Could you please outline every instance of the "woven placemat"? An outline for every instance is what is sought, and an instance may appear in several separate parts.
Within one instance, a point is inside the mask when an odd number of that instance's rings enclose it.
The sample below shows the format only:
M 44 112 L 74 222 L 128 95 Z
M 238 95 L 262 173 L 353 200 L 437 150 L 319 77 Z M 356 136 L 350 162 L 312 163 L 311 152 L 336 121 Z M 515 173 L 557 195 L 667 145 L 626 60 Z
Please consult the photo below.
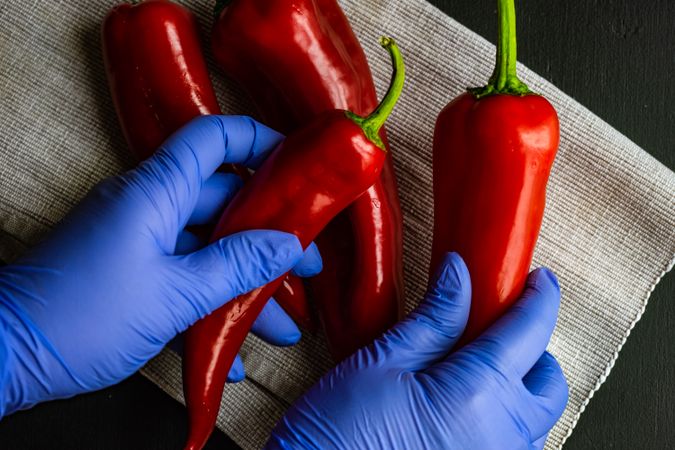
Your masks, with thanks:
M 643 312 L 650 294 L 662 275 L 672 267 L 675 253 L 675 175 L 603 121 L 522 65 L 519 72 L 530 87 L 548 97 L 559 112 L 562 132 L 560 151 L 551 176 L 546 215 L 533 264 L 550 266 L 559 276 L 563 294 L 560 316 L 549 350 L 558 358 L 570 383 L 570 400 L 566 412 L 551 433 L 546 448 L 561 448 L 590 398 L 609 373 L 628 334 Z M 0 7 L 0 258 L 9 260 L 40 239 L 97 180 L 128 168 L 131 162 L 110 101 L 101 61 L 99 31 L 100 21 L 115 2 L 74 0 L 70 2 L 44 2 L 37 6 L 22 2 L 5 2 Z M 397 171 L 405 223 L 405 257 L 408 309 L 416 303 L 425 288 L 432 230 L 431 147 L 434 118 L 443 106 L 467 86 L 481 84 L 490 74 L 495 47 L 422 0 L 370 0 L 366 9 L 358 0 L 341 1 L 369 57 L 380 93 L 389 79 L 389 61 L 376 44 L 382 32 L 397 38 L 406 59 L 409 76 L 406 91 L 388 126 Z M 322 337 L 307 336 L 293 349 L 272 348 L 251 336 L 241 351 L 247 368 L 247 381 L 226 387 L 218 425 L 245 449 L 262 447 L 272 426 L 289 404 L 331 366 Z M 145 368 L 143 373 L 175 398 L 182 400 L 179 357 L 167 350 Z M 222 107 L 226 113 L 250 113 L 252 109 L 244 94 L 216 71 L 209 60 Z M 210 2 L 187 1 L 201 19 L 205 40 L 210 22 Z

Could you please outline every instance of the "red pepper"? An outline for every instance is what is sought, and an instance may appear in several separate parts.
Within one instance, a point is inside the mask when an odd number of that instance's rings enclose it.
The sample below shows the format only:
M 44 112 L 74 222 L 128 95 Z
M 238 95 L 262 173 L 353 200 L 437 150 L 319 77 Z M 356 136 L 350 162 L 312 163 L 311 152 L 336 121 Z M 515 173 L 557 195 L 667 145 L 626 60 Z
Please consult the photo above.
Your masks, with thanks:
M 303 246 L 307 246 L 334 217 L 357 198 L 378 179 L 386 158 L 386 149 L 378 133 L 396 103 L 403 86 L 404 70 L 400 54 L 392 39 L 382 37 L 381 44 L 391 53 L 394 69 L 392 83 L 381 104 L 365 118 L 344 110 L 330 110 L 318 115 L 305 126 L 292 133 L 272 154 L 227 207 L 213 235 L 213 240 L 244 230 L 255 229 L 276 229 L 296 234 Z M 190 434 L 185 449 L 201 449 L 210 435 L 216 420 L 226 376 L 237 352 L 254 320 L 269 297 L 279 284 L 278 280 L 231 301 L 190 328 L 186 340 L 184 382 L 186 401 L 190 418 Z M 204 347 L 203 342 L 210 342 L 214 336 L 219 337 L 214 345 Z
M 310 309 L 303 281 L 299 278 L 289 273 L 284 279 L 281 286 L 277 290 L 274 295 L 275 300 L 281 305 L 284 310 L 299 326 L 312 333 L 316 332 L 318 326 L 314 311 Z
M 188 10 L 173 2 L 161 0 L 149 0 L 136 5 L 122 4 L 112 9 L 104 20 L 102 28 L 103 53 L 112 97 L 123 132 L 134 156 L 140 160 L 147 158 L 162 144 L 167 137 L 196 116 L 221 113 L 200 47 L 196 17 Z M 314 328 L 303 286 L 300 280 L 293 276 L 289 276 L 274 297 L 301 327 Z M 228 164 L 220 170 L 237 174 L 245 180 L 250 176 L 245 168 Z
M 285 133 L 291 132 L 321 112 L 336 108 L 349 110 L 361 115 L 367 114 L 377 105 L 377 96 L 365 55 L 344 14 L 335 0 L 233 0 L 221 12 L 213 31 L 212 41 L 215 58 L 226 73 L 244 86 L 253 99 L 266 123 Z M 309 281 L 334 359 L 339 360 L 371 341 L 396 322 L 403 312 L 402 221 L 391 157 L 388 156 L 381 176 L 371 188 L 323 231 L 316 240 L 325 262 L 323 272 Z
M 498 0 L 499 36 L 496 68 L 487 86 L 470 90 L 453 101 L 440 113 L 436 124 L 433 152 L 433 161 L 435 216 L 431 267 L 435 267 L 445 251 L 456 251 L 464 258 L 472 279 L 472 303 L 468 324 L 460 344 L 471 341 L 498 318 L 521 295 L 530 266 L 544 211 L 547 180 L 556 154 L 559 140 L 559 122 L 554 108 L 544 97 L 532 93 L 516 76 L 515 8 L 513 0 Z

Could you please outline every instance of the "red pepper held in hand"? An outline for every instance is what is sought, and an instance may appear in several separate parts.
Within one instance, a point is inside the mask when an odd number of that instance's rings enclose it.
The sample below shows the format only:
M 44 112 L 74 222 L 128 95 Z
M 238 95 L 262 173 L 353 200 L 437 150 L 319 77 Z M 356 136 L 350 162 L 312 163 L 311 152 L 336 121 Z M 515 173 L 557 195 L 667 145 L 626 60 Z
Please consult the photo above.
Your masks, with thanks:
M 380 137 L 379 132 L 401 93 L 404 77 L 404 69 L 401 56 L 392 38 L 381 38 L 381 44 L 390 52 L 393 61 L 394 73 L 389 90 L 379 106 L 365 118 L 345 110 L 331 110 L 318 115 L 305 126 L 290 135 L 271 155 L 227 207 L 212 237 L 213 241 L 236 232 L 253 229 L 274 229 L 294 233 L 305 248 L 337 214 L 351 203 L 378 179 L 386 158 L 386 148 Z M 215 424 L 225 380 L 235 356 L 253 322 L 280 281 L 275 281 L 231 301 L 190 328 L 187 333 L 184 363 L 184 387 L 190 422 L 190 432 L 186 449 L 201 449 L 206 442 Z M 208 347 L 203 342 L 216 342 Z
M 556 154 L 559 140 L 559 123 L 555 110 L 544 97 L 532 93 L 516 76 L 516 44 L 514 0 L 498 0 L 499 30 L 496 68 L 487 86 L 470 90 L 453 101 L 440 113 L 436 124 L 433 155 L 435 217 L 431 267 L 436 267 L 444 252 L 457 251 L 464 259 L 470 272 L 472 284 L 472 302 L 468 325 L 459 345 L 471 341 L 500 316 L 522 293 L 531 262 L 544 211 L 547 180 Z
M 112 9 L 104 20 L 102 28 L 103 55 L 114 105 L 125 137 L 134 156 L 139 160 L 149 157 L 169 136 L 196 116 L 221 113 L 200 47 L 196 17 L 188 10 L 173 2 L 162 0 L 150 0 L 135 5 L 121 4 Z M 290 274 L 275 295 L 276 300 L 299 325 L 314 329 L 302 282 Z M 234 173 L 246 180 L 250 177 L 246 168 L 234 165 L 226 165 L 221 170 Z
M 335 0 L 235 0 L 227 2 L 214 27 L 212 41 L 214 54 L 218 63 L 227 74 L 243 85 L 254 101 L 266 124 L 286 133 L 290 133 L 323 111 L 339 108 L 364 116 L 374 109 L 377 103 L 376 91 L 365 55 L 344 14 Z M 308 280 L 326 331 L 330 349 L 335 359 L 340 360 L 374 339 L 396 322 L 403 312 L 402 221 L 391 156 L 387 156 L 382 175 L 368 191 L 339 216 L 321 233 L 316 241 L 323 257 L 324 267 L 320 275 Z

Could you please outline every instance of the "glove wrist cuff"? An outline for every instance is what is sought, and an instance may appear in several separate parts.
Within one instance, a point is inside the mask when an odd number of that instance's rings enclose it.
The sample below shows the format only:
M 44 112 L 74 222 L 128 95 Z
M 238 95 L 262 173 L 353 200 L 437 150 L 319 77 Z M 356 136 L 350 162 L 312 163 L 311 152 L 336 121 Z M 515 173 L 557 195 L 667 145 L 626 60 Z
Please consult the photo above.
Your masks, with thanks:
M 22 311 L 16 304 L 14 300 L 5 293 L 0 292 L 0 418 L 22 409 L 26 409 L 42 401 L 66 396 L 59 393 L 60 389 L 50 381 L 54 379 L 62 379 L 69 376 L 68 372 L 51 350 L 49 345 L 45 345 L 45 338 L 24 319 Z
M 6 414 L 7 410 L 7 406 L 9 402 L 8 396 L 9 398 L 8 392 L 10 384 L 9 377 L 10 371 L 9 350 L 7 334 L 7 327 L 2 317 L 2 313 L 0 309 L 0 421 Z M 0 303 L 2 300 L 0 297 Z
M 17 357 L 17 353 L 23 353 L 22 345 L 15 339 L 24 325 L 17 323 L 16 316 L 8 305 L 9 300 L 4 296 L 0 294 L 0 418 L 12 413 L 21 408 L 24 396 L 23 391 L 25 384 L 20 381 L 20 364 Z

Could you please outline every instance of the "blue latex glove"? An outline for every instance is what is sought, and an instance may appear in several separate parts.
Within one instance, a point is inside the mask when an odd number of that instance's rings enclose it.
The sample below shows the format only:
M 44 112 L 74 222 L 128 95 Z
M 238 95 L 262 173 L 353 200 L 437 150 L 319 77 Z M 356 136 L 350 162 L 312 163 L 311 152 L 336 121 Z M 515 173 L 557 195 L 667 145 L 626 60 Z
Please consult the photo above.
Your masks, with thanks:
M 212 222 L 242 182 L 235 175 L 213 174 L 223 162 L 241 163 L 256 168 L 283 137 L 247 117 L 210 116 L 198 118 L 172 136 L 154 156 L 130 172 L 101 182 L 54 230 L 49 237 L 13 265 L 0 269 L 0 416 L 44 400 L 66 397 L 111 385 L 134 373 L 179 333 L 233 297 L 265 284 L 293 268 L 301 277 L 318 273 L 322 263 L 315 247 L 311 245 L 303 259 L 303 250 L 295 235 L 274 231 L 252 231 L 235 234 L 201 249 L 198 239 L 183 229 L 188 225 Z M 299 330 L 274 302 L 269 303 L 255 325 L 257 333 L 272 343 L 289 346 L 300 338 Z M 240 360 L 234 369 L 233 379 L 244 377 Z
M 307 393 L 296 402 L 276 426 L 267 448 L 340 449 L 542 449 L 548 432 L 562 414 L 568 398 L 568 388 L 562 372 L 554 357 L 545 351 L 556 321 L 560 294 L 555 276 L 544 268 L 531 273 L 521 299 L 494 325 L 475 341 L 454 352 L 450 352 L 465 328 L 468 316 L 471 294 L 469 272 L 458 254 L 448 254 L 433 278 L 425 298 L 417 309 L 374 343 L 351 356 L 326 375 Z

